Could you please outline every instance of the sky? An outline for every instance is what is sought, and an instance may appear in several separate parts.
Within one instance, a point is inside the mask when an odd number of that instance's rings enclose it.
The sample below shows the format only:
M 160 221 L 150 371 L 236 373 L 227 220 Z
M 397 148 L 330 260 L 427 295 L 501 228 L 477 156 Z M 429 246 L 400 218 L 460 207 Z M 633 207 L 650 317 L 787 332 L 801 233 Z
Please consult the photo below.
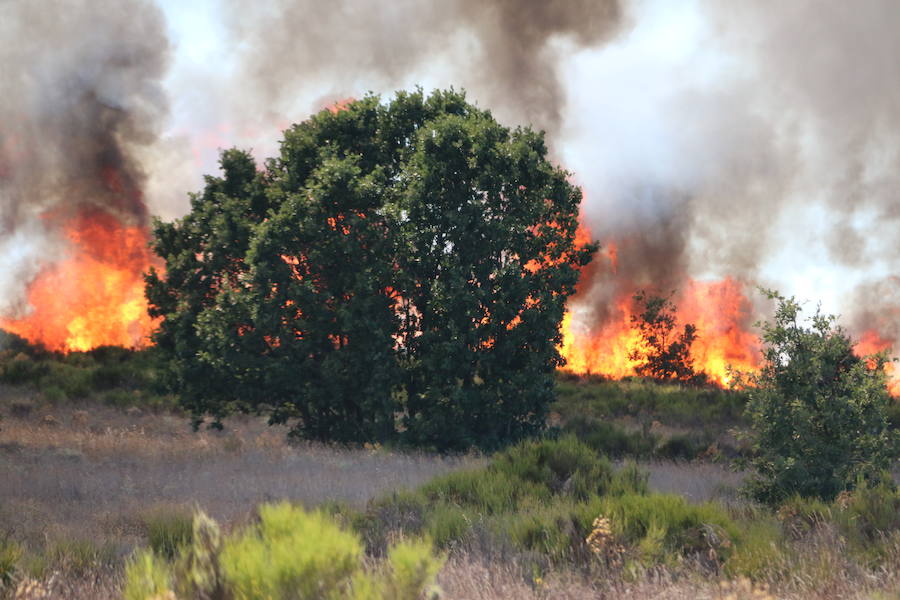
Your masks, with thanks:
M 880 251 L 885 238 L 892 239 L 896 224 L 882 222 L 885 204 L 896 203 L 896 192 L 849 211 L 841 202 L 854 203 L 851 191 L 844 200 L 834 196 L 835 182 L 818 180 L 831 169 L 830 161 L 842 152 L 840 137 L 820 128 L 816 99 L 804 98 L 802 75 L 782 72 L 776 52 L 820 52 L 816 44 L 834 42 L 828 21 L 821 32 L 812 27 L 809 40 L 798 30 L 795 48 L 778 48 L 791 37 L 781 30 L 818 15 L 810 3 L 798 2 L 794 11 L 746 11 L 749 15 L 724 15 L 709 3 L 648 1 L 626 3 L 624 22 L 612 39 L 591 46 L 574 43 L 562 34 L 548 40 L 562 89 L 562 121 L 549 139 L 554 158 L 568 168 L 585 192 L 585 219 L 600 239 L 626 231 L 652 237 L 669 219 L 691 230 L 681 242 L 691 275 L 701 279 L 736 275 L 822 305 L 832 312 L 844 312 L 858 288 L 896 273 L 897 257 Z M 336 75 L 295 73 L 296 80 L 284 83 L 291 95 L 290 103 L 276 94 L 272 106 L 230 102 L 227 98 L 241 72 L 245 40 L 236 42 L 226 3 L 208 0 L 190 3 L 161 1 L 175 53 L 165 82 L 172 100 L 168 135 L 191 147 L 191 166 L 179 181 L 184 189 L 199 189 L 202 174 L 214 171 L 218 148 L 234 145 L 249 148 L 260 158 L 276 152 L 280 127 L 302 119 L 331 100 L 372 91 L 389 95 L 397 88 L 463 86 L 477 103 L 490 106 L 501 118 L 519 116 L 513 97 L 498 106 L 488 105 L 481 82 L 466 75 L 466 36 L 437 38 L 426 59 L 390 76 L 342 67 L 360 56 L 348 51 L 326 67 L 342 73 Z M 824 82 L 840 87 L 845 63 L 840 57 L 833 64 L 810 62 Z M 836 228 L 846 230 L 866 260 L 847 260 L 833 242 Z M 171 216 L 187 208 L 181 189 L 181 198 L 160 203 Z M 799 95 L 789 107 L 792 79 L 798 79 Z M 794 120 L 772 116 L 797 110 Z M 367 24 L 350 18 L 347 30 Z M 823 110 L 842 111 L 840 103 Z
M 100 146 L 119 154 L 122 174 L 140 188 L 151 213 L 169 221 L 189 210 L 189 192 L 201 190 L 204 174 L 216 174 L 218 151 L 232 146 L 250 150 L 259 160 L 275 155 L 282 130 L 335 102 L 375 92 L 388 99 L 396 90 L 457 88 L 507 126 L 526 124 L 545 131 L 551 158 L 566 168 L 584 193 L 582 220 L 606 249 L 615 244 L 631 285 L 667 291 L 692 280 L 735 278 L 755 297 L 754 286 L 773 288 L 846 317 L 846 324 L 860 331 L 874 324 L 891 340 L 900 340 L 900 246 L 895 241 L 900 219 L 900 13 L 895 0 L 724 3 L 713 0 L 396 0 L 380 3 L 357 0 L 262 0 L 248 4 L 239 0 L 69 0 L 50 12 L 33 3 L 0 3 L 0 67 L 12 74 L 0 103 L 0 177 L 0 227 L 0 255 L 9 259 L 0 279 L 0 309 L 22 305 L 26 286 L 61 242 L 40 215 L 72 201 L 73 189 L 90 198 L 110 191 L 84 177 Z M 576 300 L 589 307 L 609 299 L 609 281 L 590 282 Z M 133 219 L 146 221 L 147 213 L 137 204 L 129 208 Z

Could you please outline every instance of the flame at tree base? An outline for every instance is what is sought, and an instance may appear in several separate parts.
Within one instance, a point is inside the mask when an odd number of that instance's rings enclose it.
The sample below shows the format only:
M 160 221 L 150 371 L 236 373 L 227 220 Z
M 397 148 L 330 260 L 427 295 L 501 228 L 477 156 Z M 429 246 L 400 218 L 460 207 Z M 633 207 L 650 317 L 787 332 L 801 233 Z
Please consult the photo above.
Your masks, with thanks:
M 50 350 L 63 352 L 86 351 L 99 346 L 112 345 L 135 349 L 147 346 L 155 323 L 147 313 L 143 274 L 154 261 L 148 247 L 149 233 L 145 227 L 124 225 L 109 212 L 87 207 L 62 227 L 69 243 L 68 256 L 44 268 L 28 287 L 29 314 L 19 318 L 0 318 L 0 327 Z
M 695 371 L 706 374 L 710 381 L 726 387 L 731 381 L 730 369 L 752 373 L 758 369 L 761 358 L 758 338 L 748 330 L 747 324 L 751 317 L 751 307 L 743 294 L 741 284 L 732 278 L 713 282 L 689 281 L 684 291 L 675 299 L 678 322 L 682 325 L 690 323 L 697 326 L 698 336 L 692 347 L 691 354 Z M 579 374 L 594 374 L 616 379 L 635 375 L 639 361 L 631 358 L 632 353 L 643 345 L 643 339 L 631 320 L 635 313 L 632 296 L 628 293 L 617 300 L 610 318 L 593 330 L 579 326 L 576 314 L 568 310 L 562 323 L 562 342 L 559 352 L 566 361 L 564 369 Z

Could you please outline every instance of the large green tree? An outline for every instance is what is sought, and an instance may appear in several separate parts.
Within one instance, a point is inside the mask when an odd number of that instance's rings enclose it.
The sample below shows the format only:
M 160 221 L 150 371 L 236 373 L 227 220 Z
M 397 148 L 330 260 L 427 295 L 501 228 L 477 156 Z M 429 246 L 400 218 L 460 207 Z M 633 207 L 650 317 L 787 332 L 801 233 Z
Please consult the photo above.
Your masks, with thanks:
M 205 191 L 193 197 L 192 212 L 178 222 L 156 224 L 155 250 L 166 260 L 166 272 L 148 275 L 148 293 L 154 314 L 164 318 L 156 340 L 170 364 L 171 383 L 198 419 L 207 414 L 220 417 L 234 410 L 265 412 L 276 422 L 290 422 L 296 435 L 314 439 L 356 442 L 397 438 L 442 449 L 496 446 L 541 429 L 552 394 L 553 372 L 561 361 L 556 349 L 566 298 L 573 293 L 580 267 L 588 262 L 595 246 L 575 244 L 580 191 L 566 180 L 569 174 L 548 162 L 543 136 L 528 129 L 509 130 L 455 91 L 401 93 L 388 103 L 372 95 L 336 111 L 325 110 L 286 131 L 279 155 L 259 171 L 248 154 L 230 150 L 222 156 L 223 178 L 208 178 Z

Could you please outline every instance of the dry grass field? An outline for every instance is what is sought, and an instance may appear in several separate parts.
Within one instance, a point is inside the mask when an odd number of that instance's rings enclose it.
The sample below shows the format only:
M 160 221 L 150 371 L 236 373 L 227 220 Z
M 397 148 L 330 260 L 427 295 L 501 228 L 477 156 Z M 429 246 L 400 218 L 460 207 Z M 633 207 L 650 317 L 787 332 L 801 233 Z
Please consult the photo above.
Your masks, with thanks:
M 447 457 L 396 452 L 378 448 L 346 449 L 285 443 L 285 429 L 268 427 L 263 420 L 246 417 L 230 419 L 224 432 L 192 432 L 185 418 L 173 413 L 108 407 L 98 403 L 77 405 L 43 404 L 18 388 L 4 388 L 0 426 L 0 536 L 17 540 L 26 551 L 25 570 L 33 575 L 31 584 L 20 584 L 18 598 L 78 598 L 102 600 L 121 596 L 122 565 L 136 547 L 147 545 L 148 528 L 155 518 L 186 518 L 199 507 L 228 527 L 249 521 L 259 503 L 285 499 L 311 506 L 337 501 L 362 509 L 369 500 L 402 489 L 412 489 L 444 473 L 485 465 L 488 459 L 476 456 Z M 846 543 L 835 530 L 825 527 L 797 542 L 790 555 L 773 554 L 766 579 L 752 583 L 687 562 L 629 571 L 562 569 L 538 575 L 516 554 L 483 553 L 473 546 L 452 551 L 438 579 L 445 598 L 474 599 L 678 598 L 753 600 L 772 598 L 878 599 L 900 598 L 900 545 L 890 542 L 888 556 L 873 570 L 846 556 Z M 715 500 L 727 505 L 741 505 L 736 490 L 742 478 L 724 465 L 707 462 L 642 461 L 651 490 L 682 495 L 691 502 Z

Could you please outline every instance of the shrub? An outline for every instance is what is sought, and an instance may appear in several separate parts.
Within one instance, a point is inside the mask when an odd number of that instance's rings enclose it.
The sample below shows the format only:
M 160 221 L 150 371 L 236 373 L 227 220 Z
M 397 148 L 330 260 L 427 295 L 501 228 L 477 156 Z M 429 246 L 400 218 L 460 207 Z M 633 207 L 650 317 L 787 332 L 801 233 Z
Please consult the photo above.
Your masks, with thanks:
M 858 480 L 878 480 L 898 454 L 898 433 L 889 428 L 886 411 L 892 401 L 887 390 L 883 355 L 861 358 L 854 354 L 852 341 L 835 322 L 835 317 L 816 312 L 806 324 L 800 321 L 800 305 L 773 292 L 766 293 L 778 302 L 774 322 L 763 324 L 764 364 L 760 372 L 748 377 L 748 413 L 752 424 L 753 456 L 748 463 L 756 471 L 747 488 L 748 493 L 758 500 L 774 504 L 794 494 L 831 500 L 841 491 L 853 487 Z
M 646 457 L 653 454 L 658 442 L 658 437 L 650 432 L 638 431 L 629 432 L 616 424 L 580 416 L 576 416 L 568 421 L 562 431 L 572 433 L 582 442 L 597 452 L 615 458 L 626 456 L 639 457 Z
M 170 559 L 175 557 L 180 548 L 190 543 L 192 538 L 193 522 L 192 516 L 188 513 L 173 509 L 157 509 L 143 515 L 142 520 L 149 545 L 152 551 L 161 556 Z
M 418 600 L 433 580 L 443 562 L 431 552 L 431 542 L 406 540 L 391 547 L 384 562 L 368 568 L 364 567 L 362 543 L 358 536 L 340 527 L 325 512 L 309 512 L 287 503 L 260 506 L 259 521 L 226 537 L 222 535 L 214 521 L 201 513 L 195 516 L 191 543 L 183 548 L 174 566 L 151 551 L 139 552 L 126 568 L 125 599 L 132 600 L 173 597 L 186 598 L 230 598 L 234 600 L 295 600 L 329 598 L 333 599 L 402 600 Z
M 22 556 L 22 551 L 18 544 L 11 540 L 7 539 L 0 539 L 0 597 L 2 597 L 3 592 L 12 588 L 14 584 L 17 567 L 19 561 Z
M 0 369 L 0 378 L 4 383 L 15 384 L 34 383 L 40 380 L 47 372 L 47 364 L 33 359 L 25 353 L 20 352 L 5 360 Z
M 589 531 L 593 521 L 599 514 L 608 519 L 615 535 L 627 548 L 631 548 L 637 558 L 644 563 L 672 562 L 686 556 L 702 556 L 718 562 L 726 560 L 730 555 L 739 536 L 739 529 L 723 507 L 714 503 L 690 504 L 681 496 L 662 494 L 639 495 L 635 494 L 601 497 L 579 509 L 579 527 L 581 531 Z
M 613 478 L 613 470 L 609 461 L 573 436 L 567 436 L 557 440 L 547 440 L 521 443 L 498 455 L 487 470 L 500 475 L 505 475 L 529 486 L 535 486 L 547 495 L 563 493 L 581 499 L 585 499 L 593 494 L 603 494 L 608 490 Z
M 125 583 L 123 591 L 123 600 L 141 600 L 164 599 L 171 590 L 172 584 L 172 574 L 169 564 L 151 551 L 145 550 L 139 552 L 126 564 L 125 573 Z
M 109 543 L 98 544 L 91 540 L 79 539 L 63 539 L 51 542 L 46 552 L 48 561 L 57 569 L 77 575 L 81 575 L 96 569 L 114 564 L 117 558 L 117 549 Z

